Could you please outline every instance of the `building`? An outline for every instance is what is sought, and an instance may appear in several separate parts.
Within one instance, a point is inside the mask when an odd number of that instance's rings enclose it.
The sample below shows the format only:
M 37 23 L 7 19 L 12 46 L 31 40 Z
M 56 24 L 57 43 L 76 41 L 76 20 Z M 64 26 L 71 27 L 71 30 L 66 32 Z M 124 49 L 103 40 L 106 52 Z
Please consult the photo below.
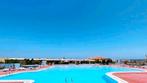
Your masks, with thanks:
M 121 64 L 133 65 L 140 66 L 146 65 L 146 59 L 122 59 L 120 60 Z
M 99 63 L 106 64 L 104 63 L 108 64 L 108 63 L 113 61 L 109 58 L 107 58 L 96 56 L 98 57 L 87 58 L 89 59 L 77 59 L 63 58 L 58 58 L 54 59 L 48 58 L 33 58 L 29 59 L 21 58 L 11 58 L 1 59 L 1 61 L 5 62 L 7 64 L 16 63 L 20 63 L 22 65 L 40 65 L 55 64 L 92 64 Z
M 0 63 L 5 63 L 5 58 L 0 58 Z

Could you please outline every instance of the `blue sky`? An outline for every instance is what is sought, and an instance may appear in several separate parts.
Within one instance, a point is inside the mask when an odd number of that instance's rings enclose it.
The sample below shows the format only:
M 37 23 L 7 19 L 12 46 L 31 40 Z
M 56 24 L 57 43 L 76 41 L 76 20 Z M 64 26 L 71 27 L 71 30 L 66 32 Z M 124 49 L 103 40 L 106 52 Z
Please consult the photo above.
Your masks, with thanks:
M 0 3 L 0 57 L 24 57 L 28 58 L 37 57 L 62 58 L 60 57 L 75 58 L 84 58 L 97 56 L 101 56 L 113 58 L 144 58 L 144 54 L 147 53 L 147 1 L 145 0 L 1 0 Z

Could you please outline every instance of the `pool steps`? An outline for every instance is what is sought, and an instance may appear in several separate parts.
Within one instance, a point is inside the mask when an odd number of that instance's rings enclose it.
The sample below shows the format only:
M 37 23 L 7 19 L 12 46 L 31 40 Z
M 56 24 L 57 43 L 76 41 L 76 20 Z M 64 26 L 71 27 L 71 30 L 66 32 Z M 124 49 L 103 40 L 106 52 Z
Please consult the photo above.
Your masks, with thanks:
M 65 83 L 74 83 L 73 79 L 71 78 L 69 82 L 67 78 L 65 78 Z

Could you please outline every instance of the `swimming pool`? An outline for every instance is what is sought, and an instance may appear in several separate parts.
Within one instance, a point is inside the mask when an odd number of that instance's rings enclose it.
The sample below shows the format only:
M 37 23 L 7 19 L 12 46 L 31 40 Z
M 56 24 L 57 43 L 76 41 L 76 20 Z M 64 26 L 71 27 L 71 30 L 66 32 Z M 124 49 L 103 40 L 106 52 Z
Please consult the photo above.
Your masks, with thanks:
M 127 68 L 119 68 L 104 66 L 87 65 L 77 65 L 79 66 L 73 65 L 61 65 L 59 66 L 53 66 L 52 68 L 48 68 L 48 69 L 42 71 L 34 72 L 21 73 L 7 76 L 3 77 L 0 78 L 0 80 L 34 80 L 35 82 L 36 83 L 108 83 L 106 82 L 111 83 L 112 81 L 110 82 L 106 81 L 105 77 L 104 77 L 106 73 L 110 72 L 123 71 L 139 71 L 139 70 Z

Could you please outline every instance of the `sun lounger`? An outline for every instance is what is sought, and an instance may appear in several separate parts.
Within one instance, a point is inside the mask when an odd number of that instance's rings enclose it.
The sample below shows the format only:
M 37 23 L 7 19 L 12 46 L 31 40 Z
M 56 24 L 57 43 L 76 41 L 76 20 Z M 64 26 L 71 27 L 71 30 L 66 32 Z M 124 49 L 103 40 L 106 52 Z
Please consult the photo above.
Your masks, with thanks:
M 9 71 L 9 69 L 5 68 L 7 69 L 4 69 L 1 71 L 5 72 Z
M 18 68 L 18 70 L 25 70 L 27 69 L 23 67 L 19 67 L 21 68 Z

